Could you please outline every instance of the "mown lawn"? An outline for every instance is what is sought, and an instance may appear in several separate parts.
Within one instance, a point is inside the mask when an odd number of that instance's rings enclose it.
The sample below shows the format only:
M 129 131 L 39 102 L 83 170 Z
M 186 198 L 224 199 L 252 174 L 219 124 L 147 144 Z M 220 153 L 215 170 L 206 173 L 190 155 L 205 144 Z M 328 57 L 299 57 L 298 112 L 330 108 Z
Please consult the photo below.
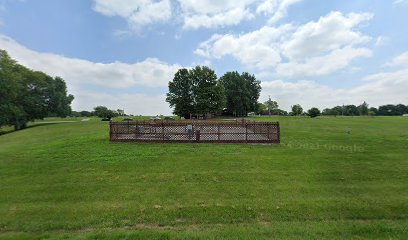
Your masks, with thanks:
M 281 125 L 282 144 L 278 145 L 153 144 L 108 143 L 108 123 L 93 119 L 88 122 L 72 122 L 38 125 L 22 131 L 0 135 L 0 239 L 267 239 L 271 238 L 288 239 L 408 239 L 408 117 L 332 117 L 312 119 L 301 117 L 260 117 L 259 121 L 279 121 Z M 349 127 L 352 134 L 346 134 Z

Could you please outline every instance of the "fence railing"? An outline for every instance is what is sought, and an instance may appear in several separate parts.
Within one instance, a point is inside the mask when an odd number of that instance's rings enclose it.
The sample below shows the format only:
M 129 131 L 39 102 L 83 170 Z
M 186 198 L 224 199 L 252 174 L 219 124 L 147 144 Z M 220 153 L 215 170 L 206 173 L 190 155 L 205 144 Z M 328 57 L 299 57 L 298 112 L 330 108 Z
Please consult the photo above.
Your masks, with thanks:
M 280 143 L 280 127 L 278 122 L 257 122 L 243 119 L 234 121 L 191 121 L 187 120 L 177 121 L 146 121 L 124 122 L 110 122 L 110 141 L 117 142 L 147 142 L 170 143 L 174 142 L 183 143 Z

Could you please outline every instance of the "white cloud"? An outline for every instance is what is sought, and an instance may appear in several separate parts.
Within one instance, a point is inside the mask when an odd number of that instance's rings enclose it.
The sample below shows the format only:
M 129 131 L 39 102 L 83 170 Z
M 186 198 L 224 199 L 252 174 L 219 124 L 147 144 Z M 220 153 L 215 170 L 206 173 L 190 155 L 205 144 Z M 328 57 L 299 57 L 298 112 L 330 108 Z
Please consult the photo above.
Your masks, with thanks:
M 96 63 L 82 59 L 70 58 L 55 54 L 37 52 L 29 49 L 21 45 L 12 39 L 4 35 L 0 35 L 0 47 L 8 51 L 10 55 L 22 64 L 33 69 L 42 71 L 55 76 L 60 76 L 72 83 L 91 84 L 116 88 L 125 88 L 134 86 L 157 87 L 162 87 L 167 86 L 168 82 L 173 78 L 174 74 L 181 66 L 177 65 L 171 65 L 154 58 L 148 58 L 143 61 L 132 64 L 123 63 L 118 61 L 111 63 Z
M 6 50 L 12 58 L 16 60 L 21 64 L 35 70 L 42 71 L 53 76 L 59 76 L 65 79 L 70 93 L 74 94 L 75 98 L 73 105 L 74 109 L 78 110 L 91 109 L 97 105 L 106 105 L 116 109 L 119 108 L 131 109 L 135 114 L 169 114 L 170 110 L 162 95 L 154 96 L 149 96 L 142 94 L 127 94 L 131 87 L 142 87 L 163 88 L 167 87 L 168 82 L 172 80 L 175 73 L 182 66 L 176 65 L 171 65 L 160 61 L 154 58 L 148 58 L 143 61 L 132 64 L 128 64 L 120 62 L 115 62 L 106 64 L 102 63 L 96 63 L 82 59 L 70 58 L 54 54 L 37 52 L 26 48 L 7 36 L 0 35 L 0 48 Z M 116 88 L 115 92 L 120 92 L 117 94 L 112 94 L 87 91 L 89 85 L 93 85 L 100 89 L 111 89 Z
M 194 52 L 198 55 L 209 58 L 221 58 L 225 56 L 230 55 L 237 59 L 245 65 L 262 69 L 276 66 L 281 61 L 280 52 L 280 46 L 281 38 L 293 27 L 290 25 L 284 25 L 278 28 L 268 27 L 266 26 L 256 31 L 237 36 L 229 34 L 223 35 L 214 35 L 208 40 L 200 44 L 198 49 Z
M 313 21 L 299 27 L 292 35 L 289 41 L 282 44 L 282 53 L 288 58 L 292 60 L 296 60 L 318 56 L 343 47 L 356 45 L 366 43 L 372 39 L 368 36 L 366 36 L 361 33 L 354 30 L 353 28 L 359 25 L 359 24 L 372 18 L 372 14 L 364 13 L 360 14 L 352 13 L 345 15 L 339 12 L 332 12 L 313 23 Z
M 198 1 L 196 0 L 179 0 L 184 21 L 183 28 L 186 29 L 211 28 L 223 27 L 227 26 L 236 25 L 245 20 L 254 18 L 254 15 L 249 11 L 248 6 L 255 2 L 257 0 L 227 0 L 223 1 L 203 0 Z
M 185 12 L 204 14 L 208 14 L 219 13 L 228 10 L 239 8 L 245 8 L 253 3 L 257 1 L 258 0 L 226 0 L 222 1 L 206 0 L 179 0 L 179 2 L 184 13 Z
M 126 114 L 142 115 L 146 116 L 167 115 L 171 115 L 171 110 L 168 105 L 165 101 L 166 96 L 163 94 L 157 95 L 135 94 L 124 94 L 122 93 L 118 94 L 106 93 L 102 92 L 80 91 L 74 91 L 75 99 L 72 105 L 73 109 L 80 110 L 92 110 L 96 106 L 102 105 L 107 107 L 110 109 L 124 109 Z
M 403 4 L 408 3 L 408 0 L 396 0 L 392 3 L 395 4 Z
M 258 13 L 271 14 L 273 16 L 268 20 L 268 24 L 270 24 L 270 25 L 274 24 L 283 18 L 287 15 L 287 10 L 290 6 L 294 4 L 303 1 L 301 0 L 267 0 L 263 2 L 257 7 L 256 13 L 257 12 Z
M 241 21 L 254 18 L 254 15 L 245 9 L 236 8 L 231 10 L 224 12 L 211 15 L 203 14 L 197 14 L 189 16 L 185 16 L 183 28 L 186 29 L 213 28 L 222 27 L 234 25 L 238 25 Z
M 253 69 L 257 69 L 263 71 L 270 71 L 276 68 L 276 72 L 281 76 L 288 76 L 293 77 L 305 75 L 311 76 L 316 75 L 325 75 L 344 68 L 350 65 L 351 61 L 358 58 L 371 56 L 372 52 L 369 48 L 358 47 L 371 41 L 371 37 L 365 35 L 355 30 L 360 24 L 372 18 L 372 14 L 362 13 L 361 14 L 353 13 L 345 15 L 339 12 L 332 12 L 326 16 L 322 17 L 317 21 L 312 21 L 303 25 L 297 26 L 289 24 L 283 25 L 276 27 L 265 26 L 258 30 L 240 35 L 214 35 L 208 40 L 200 44 L 195 54 L 208 58 L 221 58 L 228 55 L 232 56 L 246 66 Z
M 255 6 L 256 10 L 256 14 L 263 14 L 272 17 L 268 20 L 268 24 L 273 24 L 286 16 L 288 7 L 303 0 L 299 0 L 233 0 L 218 1 L 210 0 L 179 0 L 184 18 L 184 23 L 183 28 L 186 29 L 211 28 L 222 27 L 236 25 L 245 20 L 253 19 L 255 16 L 250 9 Z
M 378 37 L 377 38 L 375 44 L 376 47 L 380 47 L 386 45 L 388 43 L 389 39 L 388 37 L 380 36 Z
M 267 23 L 272 24 L 286 16 L 288 7 L 303 0 L 226 0 L 222 1 L 206 0 L 94 0 L 94 10 L 106 16 L 117 16 L 126 19 L 132 29 L 137 31 L 148 25 L 177 19 L 182 22 L 183 29 L 216 28 L 237 25 L 243 21 L 254 19 L 256 14 L 262 14 L 271 16 Z M 257 12 L 252 12 L 255 7 Z
M 338 70 L 343 69 L 349 65 L 351 61 L 357 58 L 366 57 L 372 57 L 372 51 L 368 49 L 364 48 L 356 48 L 346 47 L 341 49 L 337 49 L 326 55 L 315 57 L 313 57 L 301 62 L 294 62 L 282 63 L 277 66 L 276 71 L 279 76 L 285 77 L 308 76 L 317 76 L 326 75 L 334 72 Z
M 150 24 L 164 22 L 170 19 L 172 14 L 170 0 L 94 0 L 94 10 L 104 15 L 112 17 L 117 16 L 126 19 L 130 27 L 135 30 L 139 30 L 143 27 Z
M 396 57 L 391 61 L 385 64 L 385 66 L 393 67 L 400 66 L 404 66 L 408 67 L 408 52 L 405 52 Z

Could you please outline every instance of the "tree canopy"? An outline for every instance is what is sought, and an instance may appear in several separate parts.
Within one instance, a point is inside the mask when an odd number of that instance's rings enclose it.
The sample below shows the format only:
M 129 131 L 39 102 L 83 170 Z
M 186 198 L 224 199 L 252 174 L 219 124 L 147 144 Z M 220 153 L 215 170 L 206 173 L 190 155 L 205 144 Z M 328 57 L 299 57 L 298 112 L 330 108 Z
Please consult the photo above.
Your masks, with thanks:
M 314 118 L 321 115 L 321 113 L 319 109 L 315 107 L 314 107 L 308 110 L 308 116 L 311 116 L 309 117 Z
M 12 125 L 18 130 L 26 127 L 27 123 L 35 119 L 41 119 L 50 115 L 65 117 L 69 115 L 71 111 L 70 105 L 74 98 L 73 95 L 68 95 L 65 82 L 62 78 L 58 77 L 53 78 L 45 73 L 31 70 L 19 64 L 9 56 L 6 51 L 0 49 L 0 126 L 5 125 Z
M 369 111 L 368 105 L 369 106 L 365 101 L 360 105 L 358 106 L 358 110 L 360 115 L 368 115 Z
M 268 113 L 269 115 L 273 113 L 276 108 L 277 110 L 279 106 L 277 102 L 277 101 L 270 100 L 272 99 L 270 98 L 269 97 L 268 101 L 267 101 L 264 103 L 268 111 Z
M 226 100 L 226 105 L 228 112 L 236 116 L 246 116 L 250 112 L 254 112 L 258 110 L 258 99 L 260 95 L 261 88 L 260 81 L 256 80 L 255 76 L 245 72 L 241 74 L 235 71 L 236 72 L 227 72 L 220 78 L 220 82 L 223 86 L 225 90 Z
M 301 105 L 297 104 L 292 106 L 292 111 L 293 115 L 301 115 L 303 112 L 303 107 L 302 109 Z
M 185 69 L 179 69 L 175 75 L 172 81 L 169 82 L 169 91 L 167 94 L 166 100 L 174 110 L 173 111 L 174 114 L 188 118 L 190 117 L 190 114 L 200 114 L 204 115 L 210 113 L 216 113 L 221 112 L 225 105 L 225 95 L 223 86 L 220 84 L 214 71 L 208 67 L 204 66 L 197 66 L 194 68 L 189 70 Z

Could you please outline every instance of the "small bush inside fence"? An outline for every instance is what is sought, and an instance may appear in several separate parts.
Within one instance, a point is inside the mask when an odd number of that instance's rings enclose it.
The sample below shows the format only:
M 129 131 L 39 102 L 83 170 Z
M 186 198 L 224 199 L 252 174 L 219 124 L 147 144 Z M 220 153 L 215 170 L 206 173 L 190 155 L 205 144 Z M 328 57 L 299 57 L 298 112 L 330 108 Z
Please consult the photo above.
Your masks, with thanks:
M 152 142 L 169 143 L 173 142 L 186 143 L 276 143 L 280 143 L 280 128 L 278 122 L 258 122 L 246 120 L 232 121 L 173 121 L 169 122 L 163 121 L 147 121 L 125 122 L 110 122 L 110 141 L 121 142 Z

